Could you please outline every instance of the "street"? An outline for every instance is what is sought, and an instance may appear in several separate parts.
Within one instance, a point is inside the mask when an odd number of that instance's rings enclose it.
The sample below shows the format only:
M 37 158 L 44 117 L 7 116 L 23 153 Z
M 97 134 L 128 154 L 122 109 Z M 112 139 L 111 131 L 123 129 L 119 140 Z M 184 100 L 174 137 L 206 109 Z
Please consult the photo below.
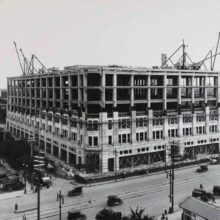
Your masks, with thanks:
M 57 201 L 57 193 L 60 189 L 65 197 L 64 203 L 62 206 L 62 219 L 66 219 L 67 213 L 70 210 L 80 210 L 87 215 L 87 219 L 94 220 L 96 214 L 106 206 L 107 195 L 118 195 L 124 202 L 122 205 L 114 207 L 113 210 L 121 211 L 127 214 L 130 212 L 130 208 L 134 209 L 138 206 L 144 208 L 146 213 L 150 215 L 160 215 L 163 211 L 169 207 L 169 180 L 164 172 L 160 174 L 134 178 L 132 179 L 92 186 L 83 187 L 83 196 L 67 197 L 67 192 L 74 187 L 67 181 L 60 179 L 55 180 L 53 186 L 48 189 L 44 188 L 41 192 L 41 219 L 58 220 L 59 204 Z M 198 188 L 201 183 L 206 190 L 211 191 L 213 185 L 220 185 L 220 165 L 210 166 L 208 172 L 200 173 L 195 172 L 198 166 L 186 168 L 188 169 L 175 170 L 175 194 L 174 201 L 176 205 L 183 201 L 186 197 L 191 195 L 191 191 L 196 187 Z M 28 220 L 36 219 L 37 213 L 36 207 L 37 201 L 37 193 L 29 193 L 27 194 L 21 194 L 21 197 L 2 200 L 0 194 L 0 205 L 1 209 L 0 218 L 5 220 L 22 219 L 23 215 L 25 214 Z M 14 214 L 14 204 L 18 203 L 18 211 L 32 209 L 30 211 Z

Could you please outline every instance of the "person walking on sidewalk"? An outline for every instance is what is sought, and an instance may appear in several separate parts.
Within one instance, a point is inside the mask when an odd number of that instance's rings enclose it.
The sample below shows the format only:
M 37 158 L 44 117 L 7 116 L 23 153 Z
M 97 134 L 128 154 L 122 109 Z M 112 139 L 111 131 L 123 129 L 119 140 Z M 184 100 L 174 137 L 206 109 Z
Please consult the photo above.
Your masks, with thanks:
M 18 204 L 16 202 L 15 207 L 15 211 L 14 212 L 16 213 L 18 209 Z
M 216 203 L 214 195 L 213 194 L 212 200 L 212 204 L 215 203 Z

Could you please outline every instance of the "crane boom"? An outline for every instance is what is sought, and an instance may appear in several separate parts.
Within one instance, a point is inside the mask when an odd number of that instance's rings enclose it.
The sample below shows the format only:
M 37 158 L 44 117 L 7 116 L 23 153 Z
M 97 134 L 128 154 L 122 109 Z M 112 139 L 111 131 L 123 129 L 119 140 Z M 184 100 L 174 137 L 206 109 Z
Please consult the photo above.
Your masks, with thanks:
M 216 56 L 218 49 L 220 36 L 220 31 L 219 34 L 216 47 L 215 54 Z M 212 66 L 212 71 L 214 69 L 216 57 L 215 55 Z
M 22 66 L 20 56 L 18 51 L 16 42 L 14 40 L 14 44 L 17 55 L 19 62 L 23 75 L 25 75 L 25 72 Z

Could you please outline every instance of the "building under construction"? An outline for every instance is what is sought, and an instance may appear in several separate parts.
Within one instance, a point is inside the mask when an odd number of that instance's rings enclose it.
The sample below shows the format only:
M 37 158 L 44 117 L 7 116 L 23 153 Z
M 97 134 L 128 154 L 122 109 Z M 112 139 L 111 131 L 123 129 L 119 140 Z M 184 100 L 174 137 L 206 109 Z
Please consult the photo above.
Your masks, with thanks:
M 100 172 L 105 172 L 141 166 L 154 166 L 154 164 L 168 162 L 170 158 L 170 144 L 174 143 L 176 152 L 186 158 L 195 158 L 202 155 L 211 155 L 219 153 L 220 123 L 220 72 L 213 71 L 214 61 L 216 56 L 208 55 L 215 58 L 211 63 L 211 70 L 202 70 L 203 61 L 201 62 L 188 64 L 184 44 L 179 48 L 184 51 L 182 57 L 173 67 L 167 66 L 172 57 L 162 56 L 162 67 L 139 68 L 116 66 L 70 66 L 60 70 L 56 68 L 39 73 L 25 74 L 21 76 L 8 78 L 8 101 L 7 128 L 12 134 L 22 138 L 33 139 L 38 143 L 39 148 L 47 154 L 52 155 L 74 166 L 84 165 Z

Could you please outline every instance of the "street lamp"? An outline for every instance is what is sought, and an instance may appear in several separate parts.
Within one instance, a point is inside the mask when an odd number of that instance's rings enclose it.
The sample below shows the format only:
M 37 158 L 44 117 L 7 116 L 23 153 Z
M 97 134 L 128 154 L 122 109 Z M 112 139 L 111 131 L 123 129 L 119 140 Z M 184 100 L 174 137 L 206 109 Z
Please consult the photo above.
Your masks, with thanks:
M 22 164 L 24 168 L 23 175 L 23 176 L 25 183 L 24 194 L 28 193 L 27 192 L 27 175 L 26 177 L 27 173 L 26 170 L 28 167 L 28 165 L 24 164 Z
M 61 214 L 62 204 L 64 204 L 64 197 L 61 192 L 61 189 L 59 193 L 57 193 L 57 201 L 59 201 L 59 220 L 61 220 L 61 216 L 62 212 Z

